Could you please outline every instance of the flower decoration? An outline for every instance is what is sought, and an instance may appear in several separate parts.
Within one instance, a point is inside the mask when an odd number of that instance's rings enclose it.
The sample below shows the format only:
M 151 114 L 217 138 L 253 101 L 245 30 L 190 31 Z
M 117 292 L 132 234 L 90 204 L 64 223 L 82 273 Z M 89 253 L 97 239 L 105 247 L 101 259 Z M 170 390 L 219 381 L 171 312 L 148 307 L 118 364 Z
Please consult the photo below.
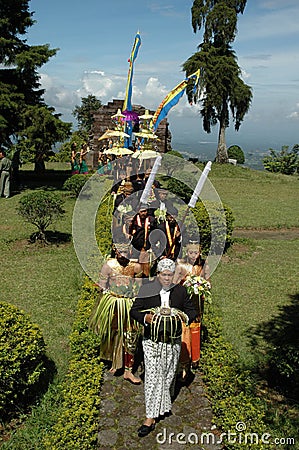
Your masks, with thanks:
M 118 206 L 117 209 L 119 212 L 125 214 L 132 211 L 132 207 L 129 203 L 129 205 L 122 205 L 122 204 Z
M 205 300 L 207 303 L 211 303 L 211 286 L 210 282 L 206 280 L 202 277 L 194 275 L 189 275 L 186 279 L 183 285 L 185 286 L 189 295 L 194 295 L 203 296 Z
M 154 213 L 155 218 L 157 219 L 158 223 L 165 222 L 166 220 L 166 216 L 167 210 L 165 209 L 156 209 Z

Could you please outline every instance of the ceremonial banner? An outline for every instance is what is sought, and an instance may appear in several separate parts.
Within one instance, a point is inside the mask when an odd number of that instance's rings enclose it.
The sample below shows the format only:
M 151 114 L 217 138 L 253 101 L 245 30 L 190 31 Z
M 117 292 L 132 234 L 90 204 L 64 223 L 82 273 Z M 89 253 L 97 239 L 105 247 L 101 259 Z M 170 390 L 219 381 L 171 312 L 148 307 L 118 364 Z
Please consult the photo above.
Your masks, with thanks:
M 130 56 L 128 60 L 129 64 L 129 67 L 127 83 L 125 98 L 123 106 L 123 111 L 128 110 L 126 111 L 131 111 L 132 109 L 131 99 L 132 95 L 132 88 L 133 70 L 133 66 L 134 62 L 137 57 L 139 48 L 141 44 L 141 38 L 139 32 L 137 32 L 132 50 Z
M 175 87 L 172 91 L 167 94 L 167 95 L 161 103 L 156 111 L 152 120 L 152 124 L 154 131 L 158 128 L 159 123 L 166 117 L 170 109 L 178 103 L 184 92 L 188 84 L 189 80 L 194 79 L 194 88 L 196 89 L 199 79 L 200 72 L 198 69 L 196 72 L 189 76 Z

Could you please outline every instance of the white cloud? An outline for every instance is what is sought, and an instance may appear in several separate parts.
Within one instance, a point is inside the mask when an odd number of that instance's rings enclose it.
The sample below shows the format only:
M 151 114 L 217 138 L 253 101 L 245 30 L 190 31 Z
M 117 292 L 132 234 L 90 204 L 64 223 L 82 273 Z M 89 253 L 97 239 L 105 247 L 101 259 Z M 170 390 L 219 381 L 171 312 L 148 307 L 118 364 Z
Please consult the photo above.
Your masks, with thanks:
M 138 95 L 132 99 L 134 103 L 141 104 L 151 109 L 156 109 L 167 94 L 168 92 L 167 88 L 160 82 L 158 78 L 150 77 L 146 82 L 144 88 L 139 90 Z
M 77 91 L 80 97 L 85 97 L 90 94 L 94 95 L 100 99 L 104 103 L 116 97 L 116 93 L 120 92 L 121 93 L 126 83 L 126 78 L 122 76 L 111 74 L 106 75 L 104 71 L 98 70 L 94 70 L 90 71 L 84 71 L 81 81 L 82 85 Z
M 289 116 L 286 117 L 292 119 L 297 119 L 295 120 L 299 119 L 299 112 L 297 111 L 292 112 Z
M 245 70 L 241 68 L 241 75 L 243 79 L 244 80 L 248 80 L 251 76 L 252 75 Z
M 126 76 L 121 76 L 113 74 L 107 74 L 103 71 L 99 70 L 84 71 L 81 80 L 81 85 L 77 90 L 70 86 L 60 85 L 56 79 L 44 74 L 41 75 L 41 81 L 42 87 L 46 90 L 45 97 L 46 103 L 56 108 L 58 112 L 68 111 L 70 115 L 76 104 L 80 104 L 80 99 L 91 94 L 96 96 L 104 104 L 114 99 L 124 99 L 127 80 Z M 132 103 L 142 105 L 146 108 L 156 110 L 161 102 L 174 86 L 169 89 L 156 77 L 150 77 L 146 78 L 142 77 L 137 82 L 133 84 Z M 189 106 L 185 93 L 177 105 L 175 105 L 169 114 L 173 117 L 193 117 L 198 114 L 198 105 Z
M 49 76 L 49 75 L 42 73 L 40 76 L 40 82 L 43 89 L 45 89 L 44 99 L 47 104 L 54 107 L 57 112 L 65 111 L 69 111 L 71 113 L 76 104 L 80 103 L 80 96 L 73 90 L 59 83 L 57 79 Z

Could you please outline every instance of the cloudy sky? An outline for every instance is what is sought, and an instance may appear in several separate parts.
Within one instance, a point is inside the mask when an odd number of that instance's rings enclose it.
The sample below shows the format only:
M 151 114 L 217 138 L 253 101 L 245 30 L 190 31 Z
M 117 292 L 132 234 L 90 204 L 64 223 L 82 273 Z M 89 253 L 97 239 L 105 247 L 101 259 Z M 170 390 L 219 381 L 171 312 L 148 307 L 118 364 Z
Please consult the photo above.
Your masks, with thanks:
M 104 104 L 114 98 L 124 99 L 128 68 L 128 60 L 136 32 L 140 31 L 142 42 L 134 68 L 132 104 L 141 104 L 148 108 L 155 110 L 168 92 L 185 78 L 182 65 L 196 50 L 202 39 L 201 33 L 194 34 L 191 25 L 191 7 L 194 1 L 170 0 L 125 0 L 100 1 L 96 0 L 53 0 L 49 1 L 31 0 L 29 9 L 34 12 L 36 23 L 29 31 L 27 38 L 30 45 L 49 43 L 51 48 L 59 48 L 58 54 L 40 69 L 42 86 L 46 89 L 45 100 L 59 112 L 65 121 L 75 121 L 71 113 L 75 106 L 81 104 L 81 98 L 92 94 L 98 97 Z M 227 132 L 227 145 L 239 144 L 246 153 L 265 152 L 271 147 L 279 151 L 282 145 L 292 146 L 299 143 L 299 0 L 248 0 L 244 13 L 238 17 L 238 34 L 233 45 L 244 80 L 253 90 L 253 100 L 251 108 L 238 132 L 234 132 L 232 123 Z M 197 106 L 190 106 L 184 96 L 168 115 L 173 141 L 173 148 L 205 157 L 215 153 L 217 143 L 218 127 L 209 135 L 203 131 Z

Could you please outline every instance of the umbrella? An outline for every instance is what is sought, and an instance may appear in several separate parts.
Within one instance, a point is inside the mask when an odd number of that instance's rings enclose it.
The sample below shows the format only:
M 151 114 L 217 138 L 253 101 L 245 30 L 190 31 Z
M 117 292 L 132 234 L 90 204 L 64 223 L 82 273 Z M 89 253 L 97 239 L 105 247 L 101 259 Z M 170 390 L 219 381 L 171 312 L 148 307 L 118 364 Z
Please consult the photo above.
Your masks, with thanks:
M 117 113 L 111 116 L 112 119 L 124 118 L 125 116 L 122 114 L 120 109 L 118 109 Z
M 103 153 L 106 154 L 112 154 L 117 156 L 121 156 L 128 155 L 133 153 L 133 151 L 127 148 L 115 146 L 110 149 L 105 149 Z
M 101 136 L 97 139 L 100 140 L 108 139 L 112 136 L 108 134 L 114 131 L 114 130 L 107 129 L 102 136 Z
M 145 113 L 146 114 L 139 116 L 141 120 L 142 119 L 148 120 L 153 118 L 153 115 L 150 114 L 148 109 L 147 110 L 146 108 Z
M 144 130 L 144 129 L 139 132 L 134 133 L 135 136 L 144 138 L 149 139 L 157 139 L 158 137 L 158 136 L 152 133 L 148 130 Z
M 128 134 L 123 131 L 117 130 L 109 130 L 111 131 L 107 132 L 108 137 L 131 137 Z
M 132 156 L 133 158 L 137 158 L 142 160 L 147 159 L 156 158 L 161 153 L 151 150 L 147 150 L 141 151 L 143 150 L 137 150 Z

